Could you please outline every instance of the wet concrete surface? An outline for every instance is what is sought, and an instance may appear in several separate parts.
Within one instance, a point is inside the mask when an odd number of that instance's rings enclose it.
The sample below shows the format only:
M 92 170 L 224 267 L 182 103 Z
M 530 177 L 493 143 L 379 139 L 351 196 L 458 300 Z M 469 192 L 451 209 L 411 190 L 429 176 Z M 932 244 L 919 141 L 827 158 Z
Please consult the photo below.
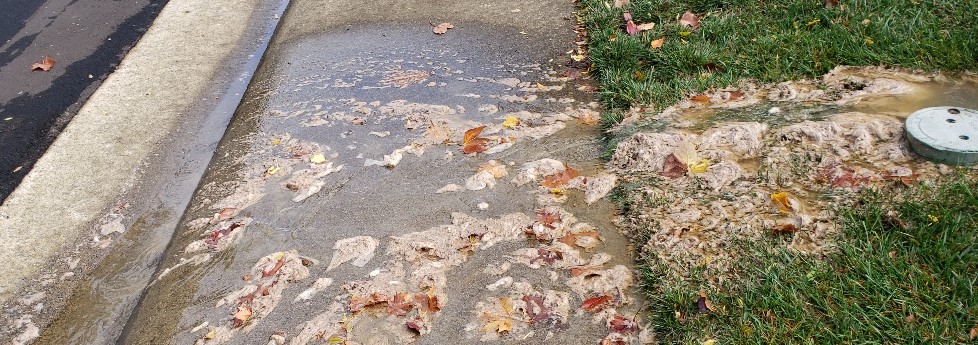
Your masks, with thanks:
M 116 67 L 130 48 L 137 42 L 156 17 L 167 1 L 163 0 L 113 1 L 73 0 L 20 1 L 4 1 L 0 13 L 0 109 L 0 201 L 6 198 L 20 182 L 85 101 Z M 30 66 L 47 55 L 58 61 L 50 72 L 31 71 Z
M 598 316 L 580 309 L 583 299 L 599 295 L 590 286 L 581 293 L 570 292 L 571 270 L 521 263 L 520 251 L 546 247 L 523 236 L 524 227 L 517 227 L 514 237 L 476 242 L 474 252 L 457 261 L 407 262 L 396 254 L 395 238 L 447 226 L 445 236 L 431 236 L 432 242 L 454 242 L 447 234 L 459 212 L 470 216 L 478 224 L 508 217 L 538 224 L 536 211 L 554 204 L 597 229 L 602 242 L 589 250 L 568 246 L 565 260 L 607 257 L 611 260 L 591 268 L 602 278 L 600 267 L 627 266 L 633 261 L 626 241 L 610 221 L 616 212 L 607 199 L 588 205 L 580 190 L 540 187 L 540 178 L 525 185 L 510 182 L 524 164 L 546 158 L 557 159 L 591 177 L 601 174 L 599 128 L 593 124 L 597 106 L 584 81 L 561 76 L 576 44 L 571 3 L 533 4 L 539 11 L 524 14 L 518 3 L 502 3 L 499 13 L 471 14 L 477 4 L 405 4 L 412 11 L 379 13 L 400 18 L 380 24 L 338 25 L 352 16 L 328 17 L 325 9 L 303 13 L 314 1 L 294 2 L 272 47 L 239 109 L 159 266 L 155 279 L 146 290 L 119 343 L 131 344 L 168 343 L 262 343 L 280 334 L 294 343 L 305 343 L 302 333 L 324 342 L 331 335 L 315 331 L 317 317 L 348 316 L 346 340 L 364 343 L 404 343 L 441 344 L 500 337 L 510 343 L 592 344 L 610 333 L 605 320 L 615 314 L 612 307 Z M 378 314 L 336 311 L 334 302 L 349 303 L 350 285 L 396 275 L 408 263 L 417 275 L 426 267 L 444 267 L 445 283 L 427 291 L 441 297 L 443 305 L 424 317 L 431 330 L 413 336 L 401 319 Z M 508 295 L 518 299 L 531 293 L 564 295 L 564 321 L 536 325 L 519 323 L 514 331 L 487 331 L 480 309 Z M 364 235 L 379 241 L 374 258 L 361 267 L 345 265 L 326 272 L 337 240 Z M 237 291 L 270 278 L 274 287 L 257 298 L 272 304 L 242 326 L 231 321 L 234 310 L 220 300 L 238 304 Z M 446 184 L 462 184 L 491 159 L 506 165 L 510 176 L 500 178 L 494 188 L 436 194 Z M 310 275 L 283 278 L 262 268 L 260 276 L 247 277 L 257 263 L 293 250 L 303 256 Z M 461 151 L 462 131 L 485 124 L 494 145 L 515 140 L 510 148 L 497 153 L 464 155 Z M 458 23 L 446 35 L 434 35 L 423 7 L 438 13 L 465 13 L 472 20 Z M 502 276 L 483 272 L 489 267 L 513 267 L 503 273 L 534 292 L 486 288 Z M 327 277 L 336 281 L 308 300 L 292 300 L 315 280 Z M 627 291 L 610 286 L 616 306 L 632 315 L 636 306 Z M 387 167 L 370 164 L 406 149 L 398 163 Z M 339 165 L 342 169 L 316 175 L 315 182 L 301 179 L 305 171 L 320 172 Z M 521 119 L 517 129 L 499 125 L 510 115 Z M 545 35 L 527 35 L 527 31 L 543 33 L 537 25 L 550 25 Z M 302 193 L 312 186 L 316 187 L 307 199 Z M 519 26 L 533 21 L 532 29 Z

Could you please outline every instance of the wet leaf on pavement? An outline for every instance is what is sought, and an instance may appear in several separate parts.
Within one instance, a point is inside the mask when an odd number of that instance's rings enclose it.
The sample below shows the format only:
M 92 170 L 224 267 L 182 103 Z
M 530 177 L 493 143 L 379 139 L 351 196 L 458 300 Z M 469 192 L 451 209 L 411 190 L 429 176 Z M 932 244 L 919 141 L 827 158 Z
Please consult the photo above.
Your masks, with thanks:
M 582 306 L 583 309 L 588 312 L 595 312 L 605 308 L 605 307 L 609 305 L 613 298 L 609 295 L 602 295 L 595 297 L 589 298 L 583 301 Z
M 253 313 L 251 308 L 247 306 L 239 306 L 236 312 L 233 316 L 232 323 L 232 328 L 239 328 L 245 325 L 246 322 L 251 318 Z
M 580 172 L 570 167 L 565 164 L 564 166 L 564 170 L 547 176 L 544 179 L 541 183 L 541 185 L 550 188 L 555 188 L 565 184 L 572 179 L 580 176 Z
M 50 71 L 53 66 L 56 62 L 55 60 L 48 56 L 45 56 L 41 62 L 32 64 L 31 69 L 33 71 Z
M 453 24 L 446 22 L 445 22 L 433 27 L 432 31 L 436 34 L 444 34 L 449 30 L 453 28 L 454 28 Z
M 481 126 L 467 130 L 464 135 L 462 144 L 463 148 L 462 150 L 464 154 L 478 153 L 486 151 L 489 139 L 485 138 L 480 138 L 479 135 L 487 126 Z

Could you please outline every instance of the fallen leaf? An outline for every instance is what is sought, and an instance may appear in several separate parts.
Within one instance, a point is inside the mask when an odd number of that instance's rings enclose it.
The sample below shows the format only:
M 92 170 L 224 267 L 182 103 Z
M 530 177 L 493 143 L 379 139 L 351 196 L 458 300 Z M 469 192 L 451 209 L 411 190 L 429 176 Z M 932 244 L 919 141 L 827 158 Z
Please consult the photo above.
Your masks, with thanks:
M 387 295 L 379 293 L 372 293 L 368 295 L 353 295 L 350 297 L 349 306 L 350 311 L 355 313 L 360 311 L 368 307 L 382 303 L 387 303 L 390 299 Z
M 657 49 L 661 48 L 664 44 L 665 40 L 665 37 L 664 36 L 652 41 L 651 40 L 650 47 L 653 49 Z
M 583 301 L 582 306 L 583 309 L 588 312 L 594 312 L 605 308 L 612 301 L 612 297 L 608 295 L 602 295 L 595 297 L 589 298 Z
M 501 333 L 510 332 L 512 329 L 512 321 L 507 318 L 496 318 L 491 320 L 484 325 L 483 330 L 487 332 L 494 332 Z
M 793 233 L 798 231 L 799 229 L 795 224 L 787 223 L 775 226 L 772 230 L 779 234 L 788 234 Z
M 708 165 L 708 160 L 702 158 L 696 150 L 695 145 L 689 141 L 683 140 L 672 154 L 687 168 L 685 169 L 691 174 L 698 174 L 706 172 Z
M 544 209 L 536 209 L 537 217 L 537 221 L 549 228 L 555 229 L 554 223 L 561 221 L 561 217 L 559 213 L 551 213 Z
M 32 64 L 31 69 L 33 71 L 41 70 L 42 71 L 50 71 L 50 70 L 56 62 L 55 60 L 48 56 L 45 56 L 40 63 L 36 63 Z
M 463 146 L 463 154 L 478 153 L 486 151 L 489 140 L 490 139 L 477 137 L 487 126 L 481 126 L 467 130 L 464 134 L 462 146 Z
M 649 22 L 651 23 L 648 23 L 637 25 L 636 30 L 637 28 L 638 32 L 655 29 L 654 28 L 656 24 L 653 22 Z
M 529 318 L 530 323 L 544 322 L 550 318 L 550 310 L 546 306 L 542 297 L 537 295 L 524 295 L 522 299 L 526 305 L 526 313 Z
M 690 97 L 690 100 L 701 103 L 707 104 L 711 102 L 711 98 L 705 95 L 695 95 Z
M 599 121 L 599 117 L 593 114 L 589 113 L 588 113 L 577 118 L 577 123 L 584 125 L 594 125 L 598 123 Z
M 564 243 L 570 246 L 576 246 L 584 248 L 587 248 L 587 246 L 583 246 L 577 243 L 580 238 L 588 237 L 592 238 L 596 240 L 600 237 L 597 231 L 590 230 L 588 231 L 584 231 L 577 233 L 568 234 L 558 239 L 558 242 Z
M 499 300 L 501 306 L 507 316 L 512 314 L 513 308 L 512 300 L 508 297 L 500 297 Z
M 263 271 L 262 274 L 262 278 L 268 277 L 276 274 L 281 268 L 284 264 L 285 262 L 284 257 L 283 259 L 279 259 L 273 267 L 273 268 L 267 271 Z
M 614 8 L 621 8 L 629 4 L 630 2 L 630 0 L 614 0 Z
M 712 339 L 712 338 L 703 342 L 702 345 L 716 345 L 717 341 L 716 339 Z
M 634 319 L 627 318 L 619 314 L 615 314 L 615 315 L 610 322 L 610 328 L 615 332 L 623 334 L 629 334 L 634 332 L 638 330 L 638 326 Z
M 434 294 L 434 290 L 429 290 L 426 294 L 428 298 L 427 308 L 432 312 L 438 312 L 442 309 L 442 305 L 437 295 Z
M 626 32 L 630 35 L 635 36 L 638 32 L 638 28 L 634 22 L 633 22 L 631 14 L 628 12 L 623 13 L 623 17 L 626 22 Z
M 542 261 L 548 264 L 552 264 L 558 260 L 563 260 L 563 254 L 556 250 L 549 250 L 545 248 L 537 248 L 537 257 L 531 259 L 529 264 L 533 264 L 537 261 Z
M 663 166 L 663 170 L 660 174 L 665 177 L 674 178 L 680 177 L 685 175 L 687 171 L 686 165 L 681 162 L 674 154 L 669 154 L 665 159 Z
M 554 188 L 558 187 L 579 176 L 580 176 L 580 172 L 570 167 L 565 164 L 564 166 L 565 170 L 546 176 L 540 185 L 550 188 Z
M 322 154 L 315 154 L 311 156 L 309 161 L 314 164 L 321 164 L 326 162 L 326 157 Z
M 743 97 L 743 93 L 739 91 L 731 91 L 727 100 L 728 101 L 734 101 L 739 99 Z
M 969 335 L 969 340 L 975 340 L 977 337 L 978 339 L 978 324 L 977 324 L 970 330 Z
M 414 308 L 414 299 L 410 293 L 401 291 L 395 294 L 394 299 L 387 303 L 388 310 L 388 314 L 401 317 L 406 316 L 409 311 Z
M 237 311 L 233 316 L 232 323 L 232 328 L 240 328 L 252 317 L 253 313 L 251 308 L 246 306 L 238 306 Z
M 445 22 L 433 27 L 432 31 L 436 34 L 444 34 L 449 30 L 453 28 L 454 28 L 453 24 L 446 22 Z
M 694 31 L 700 27 L 701 23 L 699 17 L 687 10 L 681 17 L 679 22 L 682 26 L 690 28 L 691 31 Z
M 716 312 L 704 290 L 700 288 L 699 295 L 697 301 L 697 307 L 700 312 Z
M 787 214 L 795 210 L 794 206 L 789 194 L 786 192 L 777 192 L 771 194 L 771 199 L 778 207 L 779 213 Z
M 823 3 L 824 7 L 830 9 L 835 7 L 839 2 L 839 0 L 824 0 Z
M 502 124 L 503 128 L 512 128 L 518 125 L 519 125 L 520 121 L 518 117 L 512 116 L 506 116 Z
M 354 117 L 351 121 L 352 124 L 359 125 L 365 125 L 366 122 L 365 119 L 358 117 Z
M 217 330 L 212 329 L 203 337 L 206 339 L 211 339 L 215 338 L 217 334 L 216 331 Z

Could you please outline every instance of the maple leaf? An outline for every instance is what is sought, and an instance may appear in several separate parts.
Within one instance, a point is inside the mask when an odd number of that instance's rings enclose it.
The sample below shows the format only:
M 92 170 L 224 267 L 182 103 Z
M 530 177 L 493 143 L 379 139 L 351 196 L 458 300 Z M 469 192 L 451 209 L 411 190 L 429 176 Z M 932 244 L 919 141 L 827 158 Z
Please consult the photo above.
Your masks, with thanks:
M 619 314 L 615 314 L 615 316 L 611 319 L 609 323 L 610 329 L 616 332 L 623 334 L 629 334 L 634 332 L 638 330 L 638 326 L 634 320 L 635 319 L 627 318 Z
M 449 30 L 453 28 L 454 28 L 453 24 L 446 22 L 445 22 L 433 27 L 432 30 L 434 34 L 444 34 Z
M 32 64 L 31 69 L 33 71 L 50 71 L 53 66 L 56 62 L 55 60 L 48 56 L 45 56 L 41 62 Z
M 664 36 L 650 42 L 650 48 L 655 49 L 661 48 L 664 44 L 665 40 Z
M 547 321 L 550 317 L 550 310 L 546 306 L 542 297 L 537 295 L 524 295 L 522 298 L 526 305 L 526 313 L 529 318 L 530 323 L 542 322 Z
M 281 268 L 284 264 L 285 262 L 284 258 L 278 260 L 274 266 L 270 270 L 262 272 L 262 278 L 268 277 L 276 274 Z
M 478 137 L 487 126 L 481 126 L 467 130 L 464 134 L 462 146 L 463 146 L 463 154 L 478 153 L 486 151 L 487 145 L 490 140 L 486 138 L 482 138 Z
M 238 306 L 237 310 L 233 316 L 232 323 L 232 328 L 239 328 L 243 326 L 248 320 L 250 320 L 253 314 L 251 307 L 245 306 Z
M 502 297 L 498 299 L 501 307 L 507 316 L 511 315 L 513 310 L 512 300 L 510 298 L 506 297 Z
M 699 17 L 687 10 L 681 17 L 679 22 L 681 26 L 688 27 L 692 31 L 694 31 L 700 27 L 701 23 Z
M 771 194 L 771 200 L 777 205 L 779 209 L 779 213 L 787 214 L 795 210 L 794 206 L 794 202 L 791 200 L 790 195 L 786 192 L 777 192 Z
M 637 25 L 633 22 L 631 13 L 626 11 L 623 15 L 623 17 L 626 22 L 626 32 L 630 35 L 634 36 L 635 35 L 639 32 Z
M 704 290 L 700 288 L 699 295 L 697 301 L 697 307 L 700 312 L 714 312 L 715 310 L 710 301 Z
M 555 188 L 560 186 L 566 183 L 570 180 L 579 176 L 580 176 L 580 172 L 570 167 L 565 164 L 564 166 L 565 170 L 546 176 L 540 185 L 550 188 Z
M 583 309 L 588 312 L 594 312 L 603 309 L 610 304 L 613 298 L 609 295 L 602 295 L 595 297 L 589 298 L 583 301 L 582 306 Z
M 395 294 L 394 299 L 387 304 L 388 312 L 389 315 L 393 315 L 401 317 L 406 316 L 409 311 L 414 307 L 414 299 L 411 293 L 401 291 Z
M 659 174 L 666 177 L 673 178 L 684 176 L 687 171 L 686 165 L 681 162 L 674 154 L 669 154 L 665 159 L 663 166 L 663 171 Z

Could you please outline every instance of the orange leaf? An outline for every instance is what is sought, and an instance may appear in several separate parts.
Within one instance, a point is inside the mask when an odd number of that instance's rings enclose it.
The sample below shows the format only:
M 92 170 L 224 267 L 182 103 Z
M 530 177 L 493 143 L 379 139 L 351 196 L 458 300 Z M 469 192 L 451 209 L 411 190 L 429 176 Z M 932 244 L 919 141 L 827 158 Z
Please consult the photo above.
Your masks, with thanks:
M 570 167 L 565 164 L 565 170 L 561 172 L 555 173 L 551 175 L 546 176 L 540 185 L 550 188 L 555 188 L 560 186 L 566 183 L 570 180 L 579 176 L 580 176 L 580 172 Z
M 544 209 L 537 209 L 536 212 L 538 216 L 537 219 L 540 223 L 549 228 L 554 229 L 555 227 L 554 223 L 561 221 L 561 217 L 559 213 L 551 213 Z
M 739 91 L 732 91 L 729 93 L 729 97 L 727 101 L 734 101 L 739 99 L 743 97 L 743 93 Z
M 661 38 L 651 41 L 650 46 L 652 49 L 656 49 L 660 48 L 664 45 L 665 39 L 665 37 L 659 37 Z
M 251 308 L 246 306 L 239 306 L 236 312 L 233 317 L 232 322 L 232 327 L 237 328 L 241 327 L 252 317 L 253 313 Z
M 579 237 L 589 237 L 598 238 L 599 234 L 595 231 L 591 230 L 587 230 L 589 231 L 584 231 L 577 233 L 568 234 L 560 238 L 558 242 L 564 243 L 570 246 L 578 246 L 577 241 Z
M 387 304 L 388 310 L 388 314 L 402 317 L 407 315 L 407 314 L 414 306 L 412 295 L 410 293 L 401 291 L 394 295 L 394 299 Z
M 477 137 L 487 126 L 481 126 L 467 130 L 464 134 L 463 143 L 463 153 L 466 154 L 483 152 L 487 149 L 486 145 L 489 143 L 489 139 Z
M 582 304 L 582 308 L 588 312 L 594 312 L 603 309 L 612 301 L 612 297 L 608 295 L 602 295 L 600 296 L 594 297 L 584 300 Z
M 709 103 L 711 102 L 710 97 L 709 97 L 705 95 L 695 95 L 690 97 L 690 100 L 701 103 Z
M 428 298 L 428 302 L 427 306 L 430 311 L 434 312 L 438 312 L 442 309 L 442 305 L 437 295 L 435 295 L 433 290 L 429 290 L 427 294 Z
M 273 275 L 277 273 L 281 268 L 284 264 L 285 262 L 284 257 L 283 259 L 279 259 L 276 263 L 273 268 L 268 271 L 263 271 L 262 274 L 262 278 L 268 277 Z
M 46 71 L 50 71 L 50 70 L 56 62 L 55 60 L 48 56 L 45 56 L 40 63 L 34 63 L 31 67 L 32 71 L 38 71 L 36 70 Z
M 793 204 L 790 198 L 790 195 L 786 192 L 779 192 L 771 194 L 771 199 L 779 208 L 779 213 L 789 213 L 794 210 Z
M 687 170 L 687 166 L 680 161 L 674 154 L 669 154 L 665 159 L 663 167 L 663 171 L 659 174 L 666 177 L 673 178 L 680 177 L 686 174 Z
M 783 224 L 776 226 L 771 230 L 773 230 L 778 233 L 782 234 L 786 234 L 793 233 L 799 230 L 797 226 L 793 224 L 787 223 L 789 224 Z

